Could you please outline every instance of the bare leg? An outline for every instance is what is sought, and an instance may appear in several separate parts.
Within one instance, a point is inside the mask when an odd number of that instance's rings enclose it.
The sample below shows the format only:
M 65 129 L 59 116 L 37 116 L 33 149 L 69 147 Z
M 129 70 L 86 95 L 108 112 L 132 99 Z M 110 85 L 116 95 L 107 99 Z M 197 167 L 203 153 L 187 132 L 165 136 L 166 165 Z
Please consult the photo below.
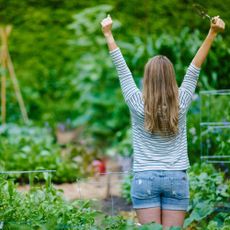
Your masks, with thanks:
M 167 229 L 172 226 L 182 227 L 183 225 L 186 212 L 185 211 L 171 210 L 162 210 L 162 224 L 165 230 L 166 229 Z
M 153 221 L 157 223 L 161 224 L 161 211 L 160 207 L 155 207 L 157 208 L 150 208 L 136 209 L 136 211 L 139 223 L 142 224 L 153 222 Z

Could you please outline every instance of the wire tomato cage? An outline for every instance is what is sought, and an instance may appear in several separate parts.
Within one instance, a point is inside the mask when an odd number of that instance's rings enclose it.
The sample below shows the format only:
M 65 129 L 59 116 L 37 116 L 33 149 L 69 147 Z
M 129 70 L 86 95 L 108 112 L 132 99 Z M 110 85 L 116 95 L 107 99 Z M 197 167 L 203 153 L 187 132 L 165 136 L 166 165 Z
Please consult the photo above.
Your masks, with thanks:
M 200 91 L 200 139 L 201 159 L 207 163 L 222 164 L 230 164 L 230 89 L 220 90 Z

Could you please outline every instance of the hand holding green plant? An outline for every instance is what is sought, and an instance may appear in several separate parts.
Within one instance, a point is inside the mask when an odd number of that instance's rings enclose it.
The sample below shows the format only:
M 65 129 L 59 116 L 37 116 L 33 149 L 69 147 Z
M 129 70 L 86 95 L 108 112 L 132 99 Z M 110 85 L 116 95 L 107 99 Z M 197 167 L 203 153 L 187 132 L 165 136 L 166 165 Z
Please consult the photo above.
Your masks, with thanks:
M 225 28 L 225 24 L 223 20 L 220 18 L 218 17 L 220 16 L 215 16 L 217 17 L 213 17 L 211 21 L 210 32 L 211 33 L 218 34 L 216 33 L 223 32 Z

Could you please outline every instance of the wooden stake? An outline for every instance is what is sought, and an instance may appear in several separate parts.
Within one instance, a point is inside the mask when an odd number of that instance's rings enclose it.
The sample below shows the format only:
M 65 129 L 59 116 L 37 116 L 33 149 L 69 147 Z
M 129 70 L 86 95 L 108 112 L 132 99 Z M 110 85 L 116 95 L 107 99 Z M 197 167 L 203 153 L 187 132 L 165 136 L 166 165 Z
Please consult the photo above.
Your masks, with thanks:
M 8 59 L 7 63 L 9 71 L 9 74 L 12 81 L 16 96 L 16 97 L 18 101 L 22 116 L 25 123 L 28 123 L 29 120 L 28 117 L 24 102 L 22 96 L 19 85 L 18 80 L 17 80 L 14 68 L 9 52 L 8 53 Z
M 1 77 L 1 110 L 2 124 L 4 125 L 6 122 L 6 81 L 5 70 L 5 66 L 6 66 L 4 61 L 1 61 L 4 74 L 3 72 L 3 75 Z
M 7 59 L 7 51 L 6 53 L 7 45 L 7 32 L 2 28 L 0 28 L 1 37 L 2 41 L 1 54 L 1 64 L 3 71 L 1 78 L 1 110 L 2 124 L 4 125 L 6 122 L 6 77 Z
M 8 50 L 7 39 L 12 29 L 12 27 L 8 25 L 4 30 L 4 28 L 0 28 L 1 37 L 2 41 L 2 51 L 1 56 L 2 62 L 2 66 L 6 71 L 6 68 L 8 68 L 10 77 L 12 81 L 16 97 L 19 104 L 19 105 L 23 119 L 26 124 L 29 120 L 28 117 L 24 102 L 22 96 L 19 85 L 18 80 L 17 80 L 13 64 Z M 4 73 L 2 77 L 1 94 L 2 100 L 1 99 L 2 105 L 1 103 L 2 111 L 2 123 L 5 124 L 6 120 L 6 80 L 5 71 L 4 72 Z
M 111 184 L 110 183 L 111 179 L 111 175 L 109 174 L 107 174 L 106 189 L 106 193 L 105 198 L 108 199 L 109 199 L 109 198 L 111 194 Z

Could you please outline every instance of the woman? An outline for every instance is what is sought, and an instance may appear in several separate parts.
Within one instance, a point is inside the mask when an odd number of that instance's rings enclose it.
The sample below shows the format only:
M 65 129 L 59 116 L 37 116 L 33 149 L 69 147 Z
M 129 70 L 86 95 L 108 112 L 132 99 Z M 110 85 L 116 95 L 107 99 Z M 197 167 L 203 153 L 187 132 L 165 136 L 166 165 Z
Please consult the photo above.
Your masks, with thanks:
M 142 224 L 150 222 L 155 222 L 161 224 L 165 227 L 174 226 L 183 226 L 184 219 L 189 203 L 189 178 L 186 170 L 190 167 L 187 151 L 186 120 L 186 115 L 192 100 L 201 67 L 218 32 L 223 31 L 225 26 L 224 22 L 218 16 L 213 18 L 209 32 L 206 38 L 196 54 L 187 70 L 181 86 L 178 89 L 173 65 L 167 57 L 159 55 L 150 59 L 145 66 L 143 82 L 143 93 L 138 89 L 128 68 L 120 50 L 116 44 L 111 31 L 112 27 L 112 18 L 109 16 L 101 21 L 103 32 L 109 48 L 111 56 L 117 70 L 123 95 L 131 114 L 133 138 L 134 159 L 133 166 L 134 176 L 131 188 L 131 195 L 133 207 L 136 211 L 139 222 Z

